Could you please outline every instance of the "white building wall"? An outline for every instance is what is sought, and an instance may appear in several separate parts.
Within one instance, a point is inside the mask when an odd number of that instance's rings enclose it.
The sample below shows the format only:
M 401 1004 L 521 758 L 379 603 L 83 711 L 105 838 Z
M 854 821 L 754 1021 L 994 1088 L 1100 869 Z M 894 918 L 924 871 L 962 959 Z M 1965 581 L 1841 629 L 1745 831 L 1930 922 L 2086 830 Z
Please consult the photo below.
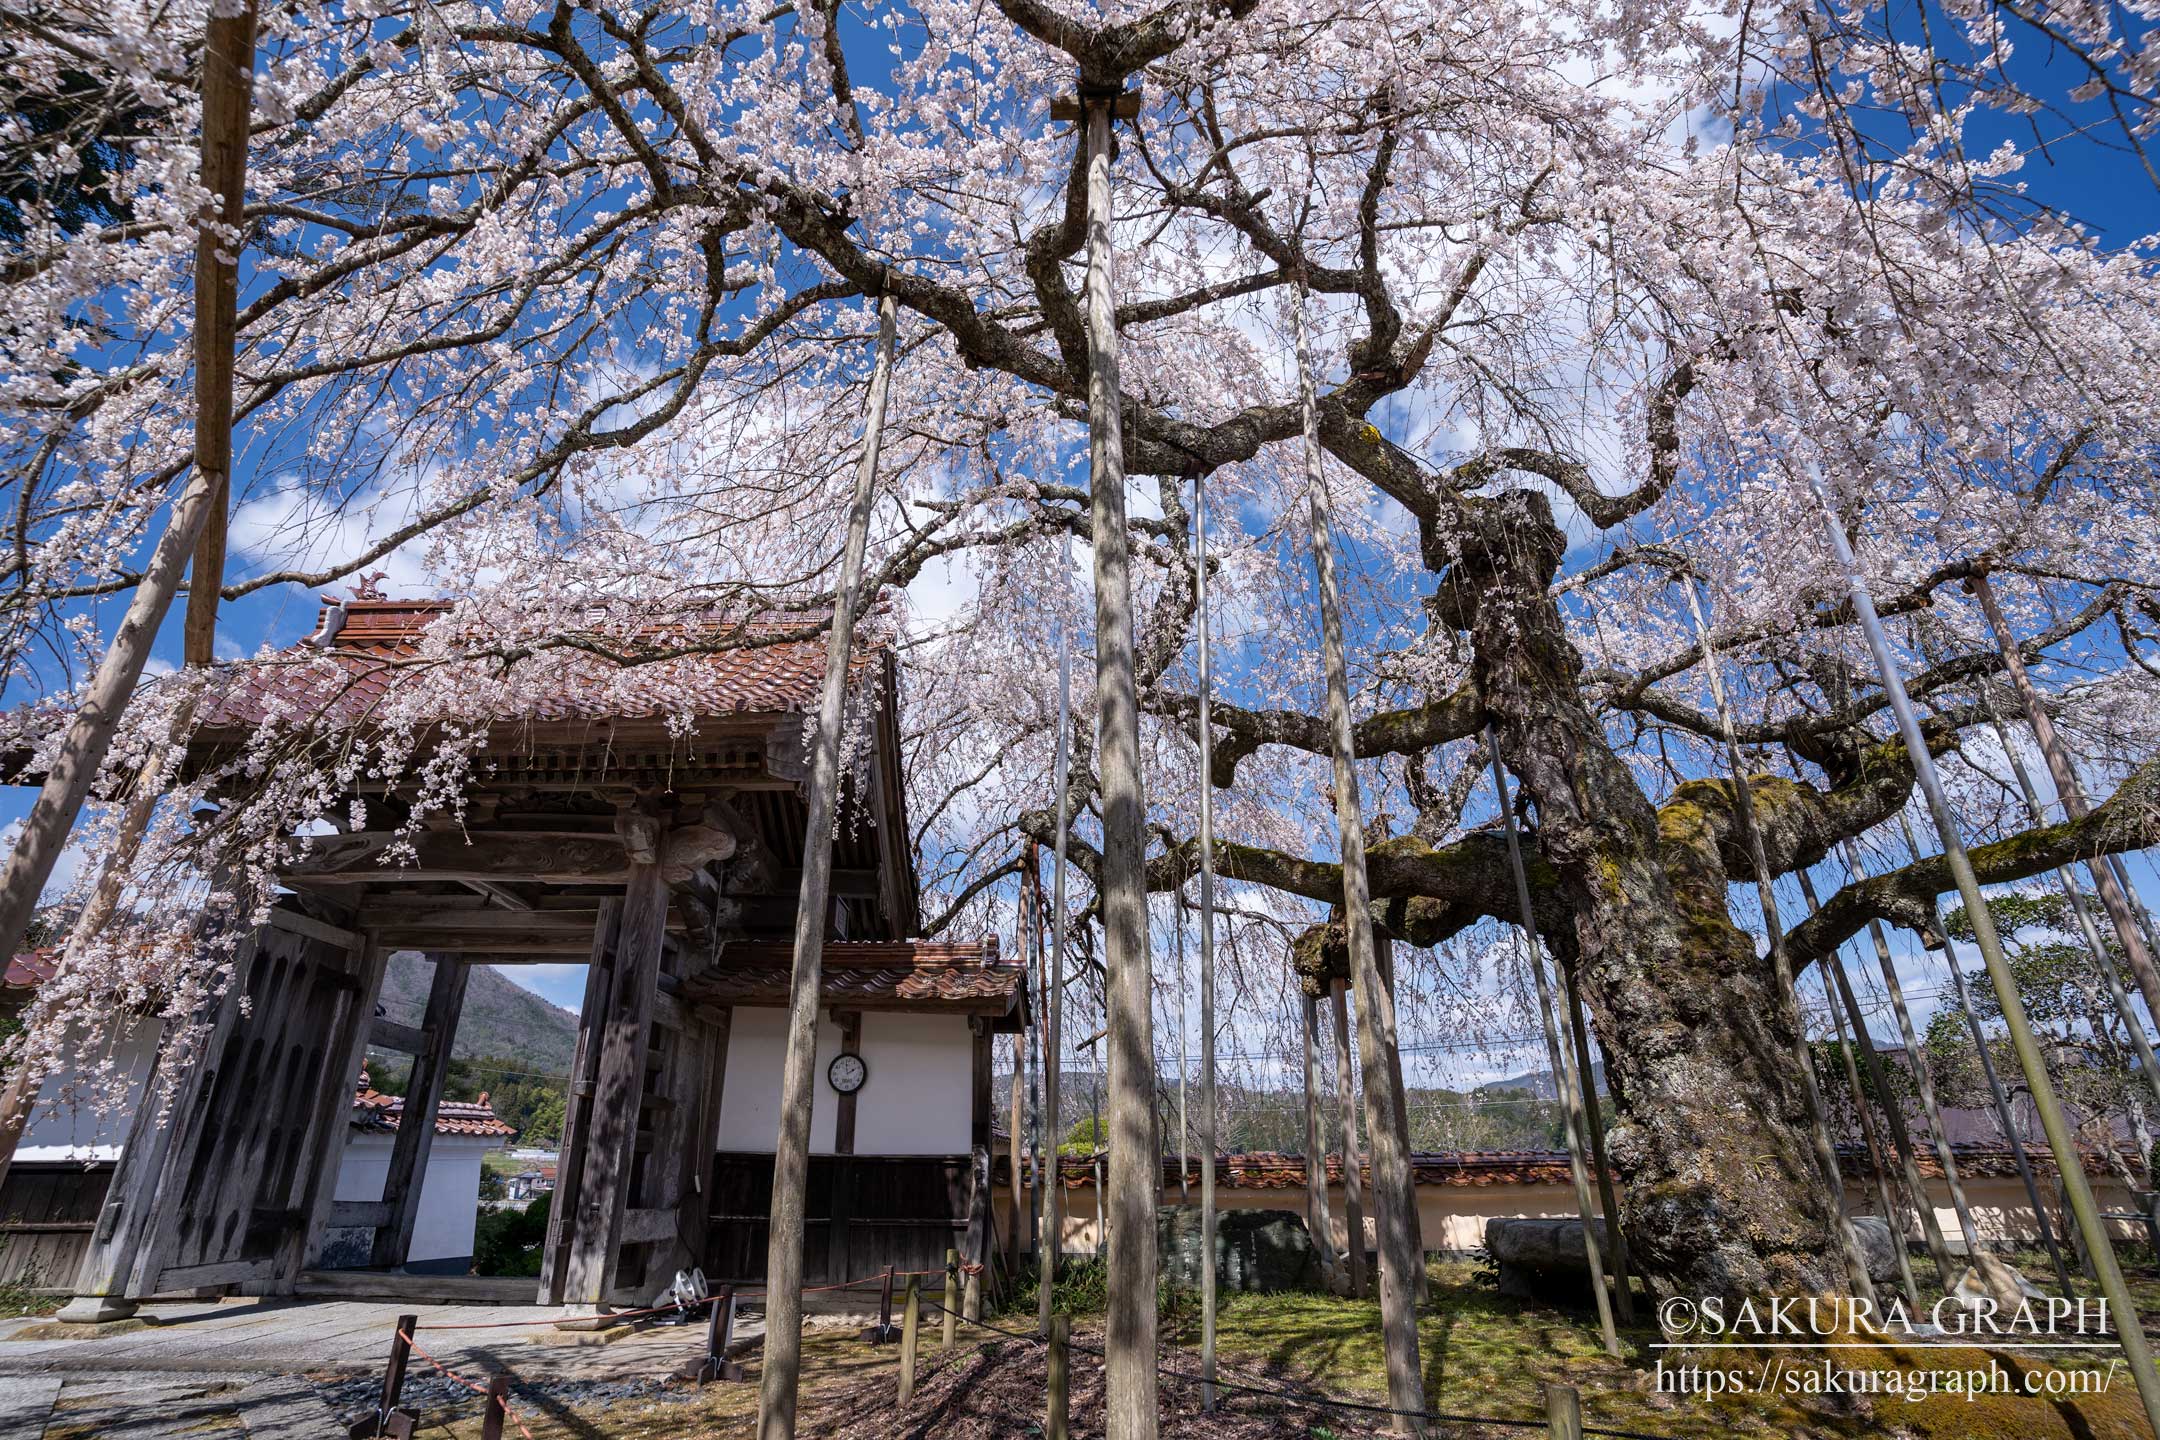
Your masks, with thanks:
M 482 1159 L 492 1143 L 483 1139 L 438 1134 L 431 1145 L 408 1263 L 471 1257 L 473 1250 Z M 341 1157 L 334 1196 L 339 1201 L 373 1202 L 382 1199 L 395 1140 L 394 1132 L 352 1132 Z
M 968 1152 L 972 1117 L 972 1037 L 965 1016 L 869 1012 L 863 1015 L 861 1051 L 869 1076 L 857 1099 L 855 1152 L 864 1155 L 948 1155 Z M 785 1012 L 776 1008 L 736 1007 L 731 1024 L 717 1150 L 769 1153 L 774 1147 L 779 1121 L 779 1084 L 785 1053 Z M 826 1069 L 840 1048 L 840 1030 L 828 1019 L 820 1019 L 811 1132 L 812 1154 L 832 1154 L 837 1096 L 826 1079 Z
M 91 1054 L 76 1054 L 70 1045 L 68 1057 L 45 1080 L 14 1157 L 23 1161 L 116 1161 L 127 1129 L 140 1105 L 153 1070 L 162 1029 L 157 1021 L 141 1020 L 120 1029 Z M 112 1113 L 100 1113 L 94 1101 L 124 1075 L 128 1086 L 125 1106 Z

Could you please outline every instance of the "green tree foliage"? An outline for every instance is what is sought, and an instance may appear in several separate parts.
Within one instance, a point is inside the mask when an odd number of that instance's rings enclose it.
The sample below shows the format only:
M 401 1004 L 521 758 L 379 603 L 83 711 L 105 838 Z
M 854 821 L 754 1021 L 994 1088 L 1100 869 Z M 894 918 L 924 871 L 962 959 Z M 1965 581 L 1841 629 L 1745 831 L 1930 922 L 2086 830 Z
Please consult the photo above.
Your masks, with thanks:
M 553 1195 L 543 1194 L 521 1209 L 481 1209 L 477 1218 L 474 1243 L 474 1274 L 493 1276 L 538 1276 L 540 1270 Z

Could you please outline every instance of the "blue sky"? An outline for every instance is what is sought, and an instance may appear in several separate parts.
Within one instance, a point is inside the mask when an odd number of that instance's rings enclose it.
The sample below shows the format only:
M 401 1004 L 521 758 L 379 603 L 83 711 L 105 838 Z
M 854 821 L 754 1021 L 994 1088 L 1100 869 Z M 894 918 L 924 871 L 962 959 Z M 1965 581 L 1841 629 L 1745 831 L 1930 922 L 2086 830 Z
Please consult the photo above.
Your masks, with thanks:
M 2128 153 L 2091 140 L 2074 140 L 2053 146 L 2033 161 L 2023 178 L 2034 200 L 2063 209 L 2089 227 L 2104 246 L 2118 246 L 2160 230 L 2160 194 Z M 219 651 L 225 659 L 247 654 L 264 645 L 287 646 L 313 627 L 317 611 L 313 593 L 285 586 L 225 605 L 221 614 Z M 560 1005 L 574 1009 L 582 996 L 583 966 L 568 965 L 504 967 L 511 978 Z M 870 35 L 852 18 L 846 21 L 846 43 L 853 79 L 859 88 L 877 88 L 888 72 L 887 35 Z M 276 459 L 243 449 L 236 471 L 236 494 L 242 502 L 276 486 Z M 158 665 L 175 666 L 180 662 L 180 606 L 176 606 L 155 647 Z M 1906 982 L 1914 991 L 1932 991 L 1940 986 L 1940 966 L 1932 959 L 1909 954 L 1903 958 L 1915 967 Z M 1980 138 L 1989 143 L 2003 139 L 2027 145 L 2033 137 L 2021 122 L 1990 120 Z M 30 791 L 0 790 L 0 823 L 13 824 L 28 809 Z M 244 548 L 250 532 L 242 526 L 235 533 L 234 574 L 264 569 L 263 557 Z M 2047 62 L 2035 50 L 2019 64 L 2056 79 L 2061 62 Z M 98 618 L 107 633 L 125 602 L 125 596 L 102 601 Z M 2142 857 L 2132 867 L 2147 895 L 2160 894 Z M 27 697 L 19 684 L 0 698 L 14 704 Z M 392 580 L 392 594 L 415 593 Z

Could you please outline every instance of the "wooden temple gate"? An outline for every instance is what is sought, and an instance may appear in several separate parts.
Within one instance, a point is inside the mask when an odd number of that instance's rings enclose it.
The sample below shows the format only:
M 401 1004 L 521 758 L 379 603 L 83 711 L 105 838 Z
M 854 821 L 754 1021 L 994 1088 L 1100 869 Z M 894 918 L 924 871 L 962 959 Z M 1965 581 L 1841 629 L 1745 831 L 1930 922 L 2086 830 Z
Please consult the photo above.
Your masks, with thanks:
M 284 889 L 271 920 L 241 943 L 234 979 L 164 1125 L 148 1112 L 132 1127 L 78 1278 L 73 1318 L 109 1318 L 152 1294 L 209 1285 L 290 1294 L 327 1230 L 371 1232 L 371 1268 L 395 1275 L 406 1260 L 471 963 L 585 962 L 587 979 L 538 1299 L 580 1310 L 645 1302 L 686 1265 L 733 1277 L 762 1263 L 764 1200 L 747 1169 L 715 1155 L 735 1005 L 771 1006 L 775 952 L 792 930 L 799 877 L 781 861 L 802 849 L 801 714 L 823 660 L 814 644 L 710 655 L 722 704 L 687 740 L 660 714 L 509 717 L 460 819 L 408 813 L 397 789 L 377 786 L 362 796 L 379 829 L 323 835 L 278 877 Z M 834 997 L 833 1014 L 858 1037 L 864 1007 L 966 1014 L 974 1044 L 952 1058 L 975 1072 L 970 1154 L 886 1162 L 845 1153 L 819 1161 L 839 1211 L 822 1216 L 850 1263 L 939 1262 L 957 1234 L 970 1258 L 988 1258 L 989 1025 L 1014 1028 L 1026 1005 L 1016 966 L 995 966 L 995 946 L 922 945 L 904 940 L 916 922 L 915 876 L 907 842 L 890 659 L 866 667 L 882 683 L 867 760 L 844 792 L 826 961 L 842 985 L 874 973 L 887 990 Z M 414 1058 L 387 1181 L 379 1200 L 332 1199 L 357 1078 L 370 1046 Z M 430 603 L 351 603 L 330 653 L 357 676 L 373 675 L 443 609 Z M 207 705 L 196 745 L 206 763 L 232 751 L 260 719 L 261 692 L 311 668 L 272 669 L 250 681 L 243 666 L 232 698 Z M 416 1027 L 377 1014 L 386 959 L 407 949 L 435 960 L 425 1014 Z M 854 1100 L 836 1101 L 851 1153 Z M 874 952 L 875 966 L 850 973 L 849 951 Z

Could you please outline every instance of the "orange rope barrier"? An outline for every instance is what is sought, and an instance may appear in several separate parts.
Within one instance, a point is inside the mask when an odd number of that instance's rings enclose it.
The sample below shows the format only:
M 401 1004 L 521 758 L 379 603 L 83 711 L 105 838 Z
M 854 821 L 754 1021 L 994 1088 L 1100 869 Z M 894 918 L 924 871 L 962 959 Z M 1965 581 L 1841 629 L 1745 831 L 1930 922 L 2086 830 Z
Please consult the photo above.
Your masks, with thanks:
M 451 1369 L 429 1353 L 408 1332 L 398 1331 L 399 1335 L 410 1345 L 412 1349 L 440 1373 L 468 1390 L 486 1397 L 490 1396 L 487 1388 L 477 1385 Z M 500 1400 L 506 1417 L 515 1425 L 526 1440 L 535 1440 L 531 1432 L 522 1419 L 510 1406 L 507 1395 Z

